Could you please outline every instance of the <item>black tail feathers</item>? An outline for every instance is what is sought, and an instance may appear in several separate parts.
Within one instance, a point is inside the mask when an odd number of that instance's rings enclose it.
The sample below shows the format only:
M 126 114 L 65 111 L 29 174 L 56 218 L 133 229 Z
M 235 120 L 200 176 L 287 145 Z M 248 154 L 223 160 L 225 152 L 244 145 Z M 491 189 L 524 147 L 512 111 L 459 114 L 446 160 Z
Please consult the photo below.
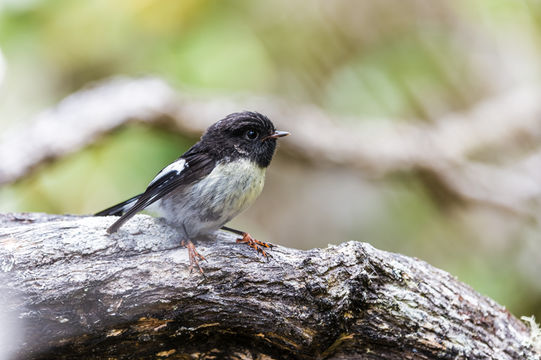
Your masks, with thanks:
M 120 216 L 122 215 L 132 207 L 139 198 L 142 195 L 137 195 L 125 201 L 108 208 L 101 211 L 93 215 L 96 216 L 110 216 L 108 215 L 114 216 Z

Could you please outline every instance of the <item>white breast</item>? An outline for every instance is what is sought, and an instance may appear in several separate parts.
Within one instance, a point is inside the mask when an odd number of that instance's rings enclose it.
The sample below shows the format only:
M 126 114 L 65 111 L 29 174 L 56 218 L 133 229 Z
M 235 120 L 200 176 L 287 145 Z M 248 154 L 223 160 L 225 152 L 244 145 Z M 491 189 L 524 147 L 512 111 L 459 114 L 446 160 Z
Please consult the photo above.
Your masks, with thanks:
M 250 160 L 236 160 L 236 161 L 217 164 L 209 175 L 182 192 L 174 193 L 160 201 L 160 206 L 164 211 L 160 211 L 167 220 L 175 225 L 184 227 L 189 236 L 210 232 L 218 229 L 252 204 L 261 192 L 264 186 L 265 170 Z
M 216 166 L 206 179 L 193 186 L 191 193 L 196 197 L 203 200 L 207 208 L 217 213 L 221 212 L 230 219 L 251 205 L 260 194 L 264 185 L 265 169 L 248 160 L 237 160 L 237 161 L 220 164 Z

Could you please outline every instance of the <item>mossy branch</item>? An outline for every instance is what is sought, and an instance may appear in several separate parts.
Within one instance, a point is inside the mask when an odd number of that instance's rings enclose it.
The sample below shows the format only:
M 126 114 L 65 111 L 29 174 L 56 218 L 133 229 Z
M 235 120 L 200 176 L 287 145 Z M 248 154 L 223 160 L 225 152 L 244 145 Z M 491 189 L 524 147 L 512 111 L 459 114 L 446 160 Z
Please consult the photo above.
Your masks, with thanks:
M 447 273 L 416 259 L 375 249 L 366 243 L 350 242 L 328 248 L 303 251 L 278 246 L 272 249 L 272 258 L 268 261 L 246 246 L 235 244 L 233 235 L 220 232 L 211 238 L 198 241 L 198 249 L 209 261 L 202 263 L 206 274 L 189 273 L 187 251 L 180 247 L 177 233 L 159 220 L 139 214 L 116 234 L 107 236 L 105 229 L 114 219 L 107 217 L 62 216 L 39 214 L 6 214 L 0 216 L 0 311 L 15 320 L 23 335 L 9 344 L 16 358 L 118 358 L 122 359 L 145 358 L 306 359 L 538 359 L 527 327 L 494 301 L 482 296 Z

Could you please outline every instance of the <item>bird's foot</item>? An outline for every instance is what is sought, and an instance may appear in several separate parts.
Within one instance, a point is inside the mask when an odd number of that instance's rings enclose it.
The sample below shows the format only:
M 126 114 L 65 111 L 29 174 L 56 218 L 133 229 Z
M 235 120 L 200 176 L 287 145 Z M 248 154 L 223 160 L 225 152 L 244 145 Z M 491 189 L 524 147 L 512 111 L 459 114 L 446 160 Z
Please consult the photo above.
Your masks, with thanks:
M 269 249 L 273 247 L 275 245 L 268 243 L 262 242 L 253 238 L 250 234 L 249 234 L 245 232 L 243 233 L 242 234 L 242 238 L 237 239 L 236 242 L 239 243 L 244 243 L 248 245 L 259 253 L 265 257 L 271 257 L 271 255 L 266 252 L 263 248 L 267 248 Z
M 190 241 L 186 241 L 182 240 L 181 242 L 181 246 L 183 246 L 187 248 L 189 257 L 190 265 L 189 269 L 191 273 L 194 268 L 194 266 L 197 266 L 200 272 L 200 273 L 204 275 L 204 272 L 200 265 L 199 260 L 206 261 L 206 258 L 197 252 L 197 251 L 194 244 Z

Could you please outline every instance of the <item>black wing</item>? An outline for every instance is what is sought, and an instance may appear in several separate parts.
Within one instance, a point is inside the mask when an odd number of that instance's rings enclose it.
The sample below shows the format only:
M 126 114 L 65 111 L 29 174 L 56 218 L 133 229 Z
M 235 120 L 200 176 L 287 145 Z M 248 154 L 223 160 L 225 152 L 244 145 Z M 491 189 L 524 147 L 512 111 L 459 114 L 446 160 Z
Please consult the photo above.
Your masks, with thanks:
M 209 174 L 213 169 L 216 161 L 205 152 L 198 152 L 197 148 L 193 147 L 180 158 L 170 165 L 162 170 L 149 185 L 144 193 L 125 202 L 117 205 L 120 208 L 132 199 L 136 198 L 136 202 L 114 223 L 107 229 L 107 233 L 114 233 L 128 220 L 137 213 L 156 201 L 162 198 L 177 188 L 189 185 L 201 179 Z M 114 210 L 116 206 L 108 208 Z M 105 212 L 107 209 L 97 214 Z M 182 164 L 183 160 L 186 163 Z

